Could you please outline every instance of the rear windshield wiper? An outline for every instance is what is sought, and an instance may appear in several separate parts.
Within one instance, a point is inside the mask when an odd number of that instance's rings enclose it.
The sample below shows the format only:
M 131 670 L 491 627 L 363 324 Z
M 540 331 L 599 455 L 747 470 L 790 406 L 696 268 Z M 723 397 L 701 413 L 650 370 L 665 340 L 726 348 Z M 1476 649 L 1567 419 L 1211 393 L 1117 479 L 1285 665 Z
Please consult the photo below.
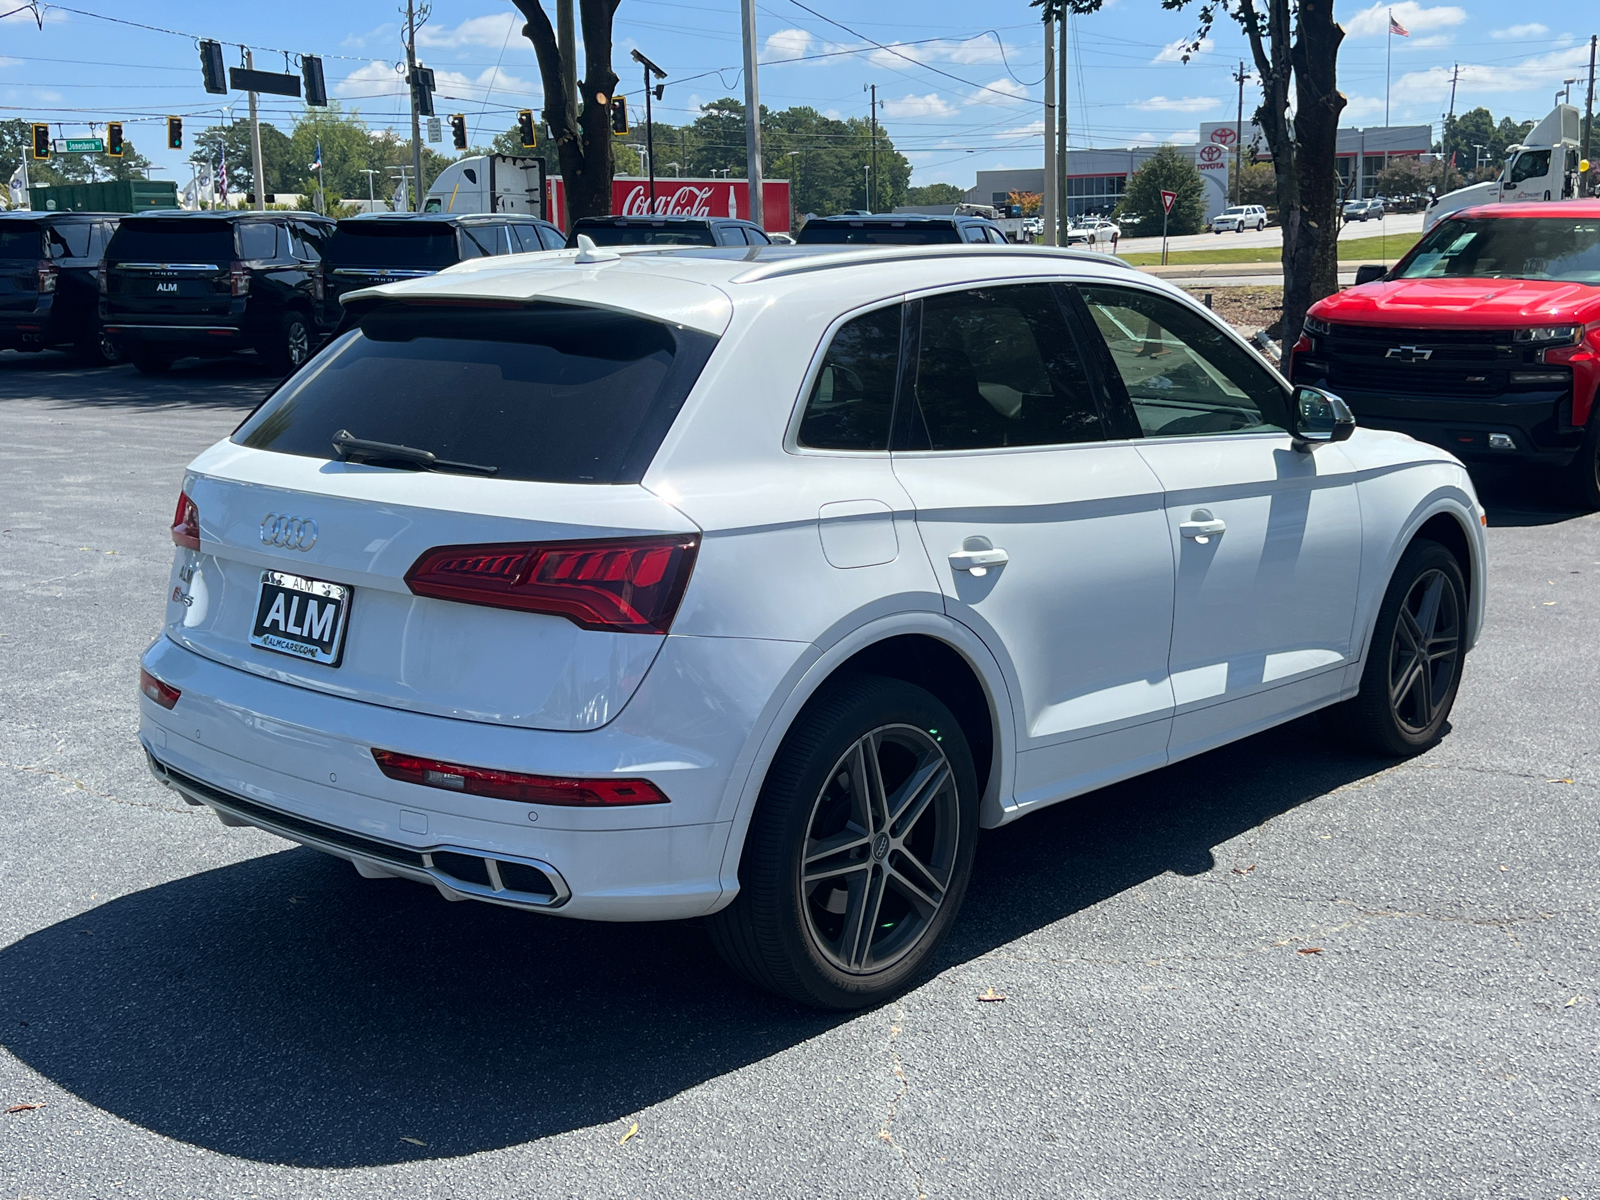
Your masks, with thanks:
M 340 430 L 333 436 L 332 445 L 342 461 L 351 462 L 396 462 L 408 464 L 424 470 L 455 472 L 483 475 L 498 474 L 498 466 L 476 464 L 444 460 L 424 449 L 355 437 L 346 430 Z

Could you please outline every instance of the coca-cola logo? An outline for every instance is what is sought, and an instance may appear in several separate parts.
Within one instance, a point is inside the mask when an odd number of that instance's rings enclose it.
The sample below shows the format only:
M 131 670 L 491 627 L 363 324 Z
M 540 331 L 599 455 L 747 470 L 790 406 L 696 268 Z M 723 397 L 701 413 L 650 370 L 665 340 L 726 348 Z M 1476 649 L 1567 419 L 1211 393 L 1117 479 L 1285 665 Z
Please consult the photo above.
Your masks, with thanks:
M 715 185 L 705 186 L 682 185 L 668 190 L 658 183 L 653 212 L 646 186 L 636 185 L 627 192 L 621 207 L 622 214 L 627 216 L 676 215 L 705 217 L 715 215 L 737 216 L 735 195 L 732 186 L 728 188 L 727 205 L 728 213 L 713 213 L 714 194 L 719 190 Z

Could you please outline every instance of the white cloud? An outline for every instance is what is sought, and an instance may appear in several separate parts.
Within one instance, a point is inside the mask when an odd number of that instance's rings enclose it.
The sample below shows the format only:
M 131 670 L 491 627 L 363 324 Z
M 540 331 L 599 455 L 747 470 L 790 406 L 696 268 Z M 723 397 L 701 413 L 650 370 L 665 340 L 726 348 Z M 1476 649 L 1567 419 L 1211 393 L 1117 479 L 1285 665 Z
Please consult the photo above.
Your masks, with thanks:
M 487 68 L 475 77 L 444 69 L 435 69 L 436 95 L 443 99 L 482 100 L 489 95 L 505 99 L 542 96 L 542 89 L 531 82 L 511 74 L 503 69 Z M 403 95 L 406 89 L 401 75 L 395 71 L 392 64 L 374 60 L 357 69 L 334 86 L 333 93 L 343 98 L 358 99 L 388 98 Z
M 0 56 L 0 68 L 7 68 L 19 65 L 22 60 L 9 57 Z
M 1385 3 L 1381 2 L 1363 10 L 1342 22 L 1348 37 L 1384 36 L 1388 30 L 1390 13 L 1412 35 L 1458 26 L 1467 20 L 1467 13 L 1461 8 L 1450 5 L 1426 7 L 1414 0 L 1401 0 L 1397 3 Z
M 350 98 L 374 98 L 402 94 L 406 89 L 401 77 L 390 63 L 374 60 L 356 69 L 334 85 L 333 91 L 338 96 Z
M 1027 61 L 1032 51 L 1010 44 L 1000 45 L 992 36 L 985 34 L 974 38 L 958 40 L 919 41 L 915 44 L 889 43 L 889 48 L 900 52 L 892 53 L 887 49 L 873 49 L 868 61 L 881 68 L 907 67 L 906 57 L 921 63 L 949 63 L 959 65 L 988 65 L 1001 66 L 1008 62 Z
M 1190 113 L 1206 112 L 1219 106 L 1221 102 L 1218 98 L 1204 97 L 1189 97 L 1173 99 L 1158 95 L 1147 100 L 1131 103 L 1129 107 L 1143 111 L 1156 111 Z
M 1188 39 L 1182 39 L 1166 44 L 1151 61 L 1155 63 L 1167 62 L 1182 63 L 1185 54 L 1189 53 L 1191 58 L 1210 53 L 1214 47 L 1213 39 L 1203 38 L 1197 50 L 1190 52 L 1189 48 L 1193 43 Z
M 1193 145 L 1199 142 L 1199 133 L 1198 129 L 1176 131 L 1168 136 L 1166 140 L 1168 144 L 1179 145 Z
M 1547 111 L 1549 91 L 1561 86 L 1562 78 L 1588 71 L 1588 46 L 1579 45 L 1528 57 L 1517 63 L 1490 66 L 1464 63 L 1459 67 L 1458 95 L 1471 96 L 1488 93 L 1546 92 L 1537 113 Z M 1425 105 L 1430 113 L 1437 113 L 1441 101 L 1448 98 L 1451 84 L 1451 68 L 1440 66 L 1423 71 L 1409 72 L 1394 81 L 1393 94 L 1396 110 L 1403 104 Z
M 1435 34 L 1422 37 L 1412 37 L 1409 44 L 1414 48 L 1424 48 L 1437 47 L 1452 44 L 1454 40 L 1453 34 Z
M 898 99 L 887 99 L 882 102 L 882 110 L 885 116 L 891 118 L 932 117 L 945 117 L 953 115 L 958 111 L 957 107 L 935 92 L 920 96 L 909 94 Z
M 504 12 L 468 18 L 453 28 L 425 24 L 415 33 L 418 46 L 434 48 L 456 48 L 468 46 L 486 46 L 497 50 L 513 39 L 518 38 L 524 21 L 520 14 L 513 12 Z
M 970 93 L 964 97 L 964 104 L 986 104 L 1008 106 L 1021 103 L 1029 99 L 1027 89 L 1022 85 L 1008 78 L 999 78 L 985 85 L 983 90 Z
M 784 29 L 768 36 L 760 61 L 785 60 L 799 58 L 809 52 L 813 41 L 812 34 L 801 29 Z
M 1521 39 L 1538 37 L 1546 35 L 1550 32 L 1549 27 L 1539 23 L 1530 23 L 1513 25 L 1502 29 L 1492 31 L 1491 36 L 1497 39 Z

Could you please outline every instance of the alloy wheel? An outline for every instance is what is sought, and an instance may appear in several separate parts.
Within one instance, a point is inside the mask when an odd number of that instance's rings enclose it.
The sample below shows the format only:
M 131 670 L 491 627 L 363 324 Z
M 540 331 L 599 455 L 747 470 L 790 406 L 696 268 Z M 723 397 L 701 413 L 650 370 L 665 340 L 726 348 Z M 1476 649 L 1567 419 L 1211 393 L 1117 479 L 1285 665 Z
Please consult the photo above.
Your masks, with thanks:
M 960 813 L 958 785 L 935 731 L 896 723 L 872 730 L 852 744 L 836 763 L 811 808 L 798 881 L 807 928 L 818 951 L 836 968 L 855 976 L 880 971 L 908 955 L 929 930 L 947 897 L 957 861 Z
M 304 323 L 297 320 L 290 323 L 287 338 L 287 349 L 290 363 L 294 368 L 303 365 L 309 356 L 309 334 Z
M 1430 729 L 1450 700 L 1460 660 L 1462 617 L 1458 593 L 1442 570 L 1432 569 L 1422 572 L 1413 583 L 1401 605 L 1396 622 L 1390 655 L 1389 690 L 1391 710 L 1400 726 L 1409 736 L 1420 736 Z

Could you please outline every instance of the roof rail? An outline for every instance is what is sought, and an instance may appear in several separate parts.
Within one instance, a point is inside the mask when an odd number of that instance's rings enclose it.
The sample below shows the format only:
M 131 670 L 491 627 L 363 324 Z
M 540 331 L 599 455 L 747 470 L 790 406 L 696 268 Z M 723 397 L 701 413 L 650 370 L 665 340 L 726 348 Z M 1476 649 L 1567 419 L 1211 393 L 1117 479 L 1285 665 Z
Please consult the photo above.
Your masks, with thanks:
M 803 256 L 786 256 L 768 261 L 757 260 L 751 269 L 733 278 L 732 283 L 748 283 L 824 270 L 901 261 L 979 256 L 1001 258 L 1032 258 L 1116 266 L 1136 273 L 1138 269 L 1114 256 L 1103 253 L 1033 245 L 1011 245 L 1002 247 L 991 243 L 966 244 L 937 244 L 922 246 L 862 246 Z

